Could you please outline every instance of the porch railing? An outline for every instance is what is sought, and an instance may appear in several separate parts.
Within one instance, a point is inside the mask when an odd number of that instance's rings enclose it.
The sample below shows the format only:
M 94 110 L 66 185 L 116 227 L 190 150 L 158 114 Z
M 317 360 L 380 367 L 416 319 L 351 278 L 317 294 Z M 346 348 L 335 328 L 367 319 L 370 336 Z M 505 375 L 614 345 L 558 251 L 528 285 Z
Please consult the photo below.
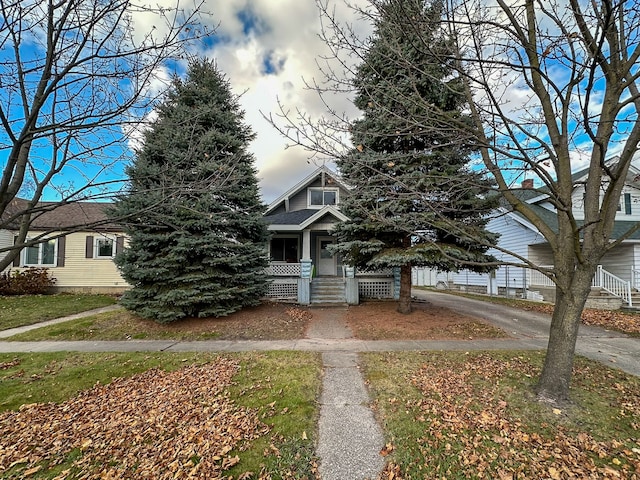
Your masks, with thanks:
M 607 271 L 599 264 L 597 271 L 592 280 L 592 287 L 598 287 L 622 299 L 627 305 L 632 306 L 631 287 L 631 283 L 616 276 Z M 552 280 L 536 270 L 528 270 L 528 278 L 529 286 L 538 286 L 551 287 L 555 286 Z M 640 271 L 638 271 L 638 277 L 632 276 L 632 281 L 637 281 L 640 286 Z M 542 268 L 552 268 L 549 265 Z
M 301 271 L 301 263 L 272 263 L 265 269 L 265 273 L 270 276 L 295 277 L 300 277 Z
M 536 285 L 534 286 L 554 287 L 555 283 L 548 277 L 540 272 L 541 271 L 529 269 L 528 272 L 528 282 L 529 286 Z M 541 268 L 551 269 L 554 267 L 548 266 L 541 266 Z
M 604 270 L 600 264 L 592 283 L 593 286 L 599 287 L 608 292 L 622 299 L 628 306 L 632 307 L 631 287 L 630 283 Z

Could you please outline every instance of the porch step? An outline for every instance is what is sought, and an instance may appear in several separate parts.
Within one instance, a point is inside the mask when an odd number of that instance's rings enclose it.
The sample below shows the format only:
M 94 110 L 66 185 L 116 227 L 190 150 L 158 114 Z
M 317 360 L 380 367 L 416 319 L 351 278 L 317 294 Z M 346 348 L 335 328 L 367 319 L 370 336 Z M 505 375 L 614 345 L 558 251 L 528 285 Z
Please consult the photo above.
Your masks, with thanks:
M 631 293 L 631 301 L 633 306 L 629 307 L 623 299 L 622 304 L 619 309 L 634 312 L 640 312 L 640 293 L 634 288 Z M 610 299 L 619 299 L 621 298 L 603 289 L 593 287 L 589 298 L 597 301 L 601 299 L 605 300 Z
M 310 301 L 312 305 L 346 305 L 345 287 L 341 277 L 315 277 L 311 283 L 311 296 Z

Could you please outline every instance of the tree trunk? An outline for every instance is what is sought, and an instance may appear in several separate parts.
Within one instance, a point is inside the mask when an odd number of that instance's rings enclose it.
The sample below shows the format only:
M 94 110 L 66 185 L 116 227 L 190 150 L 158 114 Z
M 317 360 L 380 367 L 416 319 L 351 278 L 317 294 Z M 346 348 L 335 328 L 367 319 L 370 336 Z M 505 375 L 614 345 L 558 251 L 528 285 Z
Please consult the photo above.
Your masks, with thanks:
M 398 308 L 397 311 L 403 314 L 408 314 L 412 312 L 411 303 L 411 265 L 405 265 L 401 267 L 400 274 L 400 288 Z
M 569 400 L 569 390 L 576 344 L 583 309 L 590 292 L 592 275 L 590 272 L 580 271 L 575 271 L 566 294 L 560 287 L 556 287 L 556 302 L 551 321 L 549 341 L 544 364 L 536 390 L 539 399 L 543 401 L 560 404 Z

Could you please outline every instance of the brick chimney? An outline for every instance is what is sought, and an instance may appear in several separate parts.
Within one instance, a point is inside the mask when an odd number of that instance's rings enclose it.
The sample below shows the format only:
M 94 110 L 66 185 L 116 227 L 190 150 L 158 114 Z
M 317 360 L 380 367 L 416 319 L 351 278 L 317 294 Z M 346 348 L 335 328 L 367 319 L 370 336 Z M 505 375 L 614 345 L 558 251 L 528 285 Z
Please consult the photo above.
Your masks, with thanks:
M 532 179 L 524 179 L 521 184 L 522 189 L 533 189 L 534 185 L 534 180 Z

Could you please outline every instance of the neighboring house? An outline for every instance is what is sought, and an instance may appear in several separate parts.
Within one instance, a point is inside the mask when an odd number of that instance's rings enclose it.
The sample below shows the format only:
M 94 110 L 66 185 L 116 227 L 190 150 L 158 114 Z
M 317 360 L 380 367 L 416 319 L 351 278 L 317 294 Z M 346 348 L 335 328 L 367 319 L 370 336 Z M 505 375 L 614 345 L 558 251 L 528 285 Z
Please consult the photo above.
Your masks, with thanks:
M 593 288 L 594 294 L 606 292 L 609 299 L 594 296 L 589 300 L 588 306 L 604 306 L 608 303 L 613 309 L 622 304 L 632 305 L 633 293 L 640 285 L 640 231 L 636 231 L 632 236 L 606 254 L 601 261 L 598 273 L 594 279 Z M 447 287 L 484 293 L 523 297 L 553 301 L 555 293 L 553 283 L 546 277 L 534 270 L 509 266 L 502 266 L 491 274 L 480 274 L 464 271 L 447 274 Z M 486 226 L 489 230 L 500 234 L 498 245 L 540 266 L 553 266 L 552 250 L 541 233 L 521 215 L 506 208 L 501 208 Z M 620 201 L 612 238 L 617 239 L 640 221 L 640 162 L 635 160 L 630 169 Z M 522 183 L 522 198 L 535 208 L 549 226 L 556 228 L 557 218 L 553 207 L 545 195 L 534 191 L 531 179 Z M 589 171 L 584 170 L 574 173 L 573 178 L 575 188 L 573 199 L 577 221 L 583 220 L 582 208 L 584 184 Z M 492 254 L 502 261 L 519 263 L 515 257 L 492 249 Z
M 122 228 L 118 225 L 109 223 L 105 214 L 106 203 L 84 202 L 71 203 L 48 210 L 54 203 L 44 202 L 38 205 L 43 209 L 42 213 L 34 215 L 28 239 L 36 238 L 42 234 L 44 241 L 23 249 L 13 263 L 12 269 L 22 269 L 30 267 L 47 267 L 56 281 L 54 289 L 61 292 L 120 293 L 128 287 L 113 261 L 115 254 L 123 248 L 125 239 Z M 12 245 L 16 232 L 9 229 L 0 230 L 0 247 Z M 91 230 L 82 226 L 91 225 Z M 25 202 L 17 199 L 15 203 Z

